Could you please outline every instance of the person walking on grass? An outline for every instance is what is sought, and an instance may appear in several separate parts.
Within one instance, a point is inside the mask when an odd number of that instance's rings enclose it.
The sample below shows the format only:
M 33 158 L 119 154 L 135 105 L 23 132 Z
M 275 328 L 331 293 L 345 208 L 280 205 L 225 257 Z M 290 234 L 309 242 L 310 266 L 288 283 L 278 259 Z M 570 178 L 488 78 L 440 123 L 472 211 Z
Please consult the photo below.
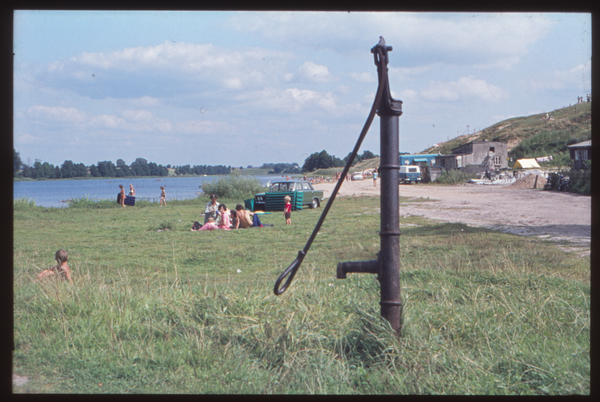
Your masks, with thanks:
M 284 199 L 286 203 L 284 209 L 284 216 L 286 220 L 286 225 L 291 225 L 291 209 L 292 205 L 291 204 L 291 200 L 290 196 L 285 196 Z
M 162 207 L 164 202 L 164 206 L 167 206 L 166 199 L 166 194 L 165 190 L 163 186 L 161 186 L 160 189 L 161 189 L 160 202 L 160 206 Z
M 375 188 L 377 184 L 378 174 L 378 170 L 376 167 L 373 172 L 373 181 Z
M 55 253 L 55 259 L 58 265 L 43 271 L 37 275 L 37 280 L 42 280 L 46 278 L 59 276 L 62 279 L 66 279 L 70 283 L 72 283 L 71 275 L 71 271 L 67 263 L 68 259 L 68 254 L 65 250 L 61 249 Z

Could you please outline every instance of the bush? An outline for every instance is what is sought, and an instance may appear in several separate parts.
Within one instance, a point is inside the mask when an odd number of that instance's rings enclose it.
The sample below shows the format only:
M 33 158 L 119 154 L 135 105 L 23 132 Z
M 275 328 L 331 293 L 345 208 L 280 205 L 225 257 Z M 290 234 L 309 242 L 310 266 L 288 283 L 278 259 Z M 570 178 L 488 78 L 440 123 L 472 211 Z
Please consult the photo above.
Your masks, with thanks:
M 568 173 L 569 177 L 569 182 L 570 192 L 585 195 L 591 195 L 591 172 L 578 172 L 572 171 Z
M 455 184 L 464 182 L 469 180 L 475 177 L 474 175 L 466 173 L 460 170 L 449 170 L 443 172 L 438 178 L 435 183 L 444 184 Z
M 251 177 L 246 177 L 234 171 L 234 172 L 227 176 L 222 176 L 211 183 L 203 183 L 203 192 L 208 195 L 215 194 L 220 198 L 241 199 L 254 198 L 254 195 L 265 190 L 258 179 Z
M 35 200 L 28 198 L 22 197 L 24 198 L 18 198 L 13 201 L 13 208 L 15 211 L 20 210 L 26 210 L 37 207 L 36 206 L 36 204 Z

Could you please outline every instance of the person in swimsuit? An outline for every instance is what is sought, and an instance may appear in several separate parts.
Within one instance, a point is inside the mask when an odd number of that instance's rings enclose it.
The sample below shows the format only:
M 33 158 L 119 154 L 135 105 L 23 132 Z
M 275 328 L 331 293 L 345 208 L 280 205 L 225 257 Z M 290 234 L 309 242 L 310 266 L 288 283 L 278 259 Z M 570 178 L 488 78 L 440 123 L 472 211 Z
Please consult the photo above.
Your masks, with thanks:
M 164 202 L 164 206 L 167 206 L 166 199 L 166 194 L 165 190 L 163 186 L 161 186 L 160 189 L 161 189 L 160 202 L 160 206 L 162 207 Z
M 67 263 L 68 259 L 68 254 L 65 250 L 61 249 L 55 253 L 55 259 L 58 265 L 51 268 L 43 271 L 37 275 L 37 280 L 42 280 L 46 278 L 53 277 L 57 276 L 63 279 L 65 279 L 70 283 L 72 283 L 71 275 L 71 271 Z

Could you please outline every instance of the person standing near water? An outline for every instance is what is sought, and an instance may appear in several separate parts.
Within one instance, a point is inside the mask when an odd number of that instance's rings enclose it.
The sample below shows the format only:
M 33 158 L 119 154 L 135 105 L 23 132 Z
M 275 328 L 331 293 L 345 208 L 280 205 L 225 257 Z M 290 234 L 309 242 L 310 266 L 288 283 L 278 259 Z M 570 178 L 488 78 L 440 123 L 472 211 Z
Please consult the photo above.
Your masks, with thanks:
M 166 194 L 165 190 L 163 186 L 161 186 L 160 189 L 161 189 L 160 202 L 160 206 L 162 207 L 164 202 L 164 206 L 167 206 L 166 199 Z
M 123 207 L 125 207 L 124 200 L 125 202 L 125 194 L 123 185 L 119 185 L 120 191 L 119 195 L 118 196 L 118 203 Z

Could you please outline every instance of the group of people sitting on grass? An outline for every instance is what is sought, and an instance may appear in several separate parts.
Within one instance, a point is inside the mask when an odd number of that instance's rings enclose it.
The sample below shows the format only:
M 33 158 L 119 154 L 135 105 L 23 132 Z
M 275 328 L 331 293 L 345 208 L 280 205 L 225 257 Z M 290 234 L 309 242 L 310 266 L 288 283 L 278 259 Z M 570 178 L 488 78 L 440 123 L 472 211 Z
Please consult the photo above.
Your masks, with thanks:
M 237 204 L 235 210 L 229 210 L 225 204 L 217 203 L 218 195 L 212 194 L 209 201 L 206 205 L 205 209 L 204 224 L 202 225 L 196 221 L 191 229 L 192 231 L 209 230 L 221 229 L 225 230 L 255 227 L 263 227 L 258 215 L 245 209 L 242 204 Z

